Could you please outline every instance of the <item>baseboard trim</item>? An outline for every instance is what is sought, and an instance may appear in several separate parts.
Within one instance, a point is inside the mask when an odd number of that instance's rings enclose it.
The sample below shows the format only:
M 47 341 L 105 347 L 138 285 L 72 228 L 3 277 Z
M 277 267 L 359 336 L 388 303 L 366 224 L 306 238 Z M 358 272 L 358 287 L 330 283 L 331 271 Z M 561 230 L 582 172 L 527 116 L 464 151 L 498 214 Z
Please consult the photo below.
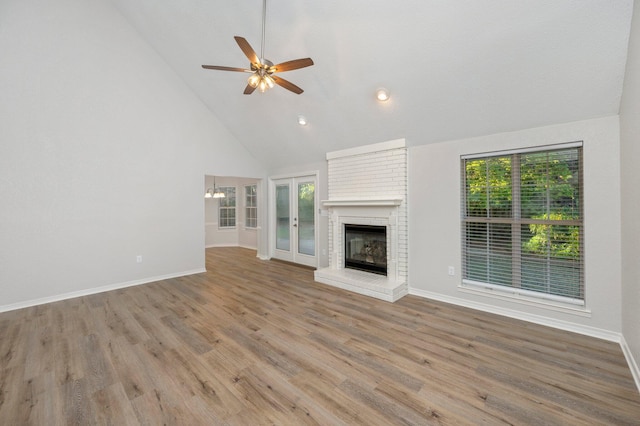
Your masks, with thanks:
M 205 249 L 210 248 L 216 248 L 233 247 L 237 247 L 249 249 L 254 250 L 258 250 L 256 249 L 258 248 L 247 245 L 239 244 L 212 244 L 208 245 L 205 245 Z
M 149 283 L 174 278 L 201 273 L 205 273 L 207 269 L 202 268 L 192 270 L 152 277 L 120 283 L 113 284 L 77 291 L 65 293 L 53 296 L 29 300 L 7 305 L 0 305 L 0 313 L 50 303 L 105 292 Z
M 628 364 L 635 382 L 636 386 L 640 393 L 640 369 L 637 363 L 632 354 L 631 350 L 628 346 L 626 340 L 624 339 L 624 335 L 622 335 L 620 344 L 624 355 Z
M 533 323 L 589 336 L 621 344 L 622 334 L 593 327 L 586 326 L 556 319 L 550 319 L 546 317 L 522 312 L 516 310 L 503 308 L 449 296 L 439 294 L 413 288 L 409 288 L 409 294 L 469 308 L 500 315 Z

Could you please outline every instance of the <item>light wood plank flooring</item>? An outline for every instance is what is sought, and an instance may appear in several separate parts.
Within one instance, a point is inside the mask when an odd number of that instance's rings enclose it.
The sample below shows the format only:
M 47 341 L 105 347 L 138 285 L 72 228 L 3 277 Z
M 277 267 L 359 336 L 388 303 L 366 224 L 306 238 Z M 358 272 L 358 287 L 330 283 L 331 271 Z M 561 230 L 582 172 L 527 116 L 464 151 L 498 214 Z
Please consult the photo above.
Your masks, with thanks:
M 211 425 L 310 424 L 333 425 L 523 424 L 546 425 L 640 424 L 640 397 L 622 353 L 617 344 L 411 296 L 407 296 L 393 304 L 314 283 L 312 270 L 278 262 L 259 261 L 253 251 L 237 248 L 207 249 L 207 268 L 210 272 L 0 314 L 0 425 L 112 424 L 117 425 Z

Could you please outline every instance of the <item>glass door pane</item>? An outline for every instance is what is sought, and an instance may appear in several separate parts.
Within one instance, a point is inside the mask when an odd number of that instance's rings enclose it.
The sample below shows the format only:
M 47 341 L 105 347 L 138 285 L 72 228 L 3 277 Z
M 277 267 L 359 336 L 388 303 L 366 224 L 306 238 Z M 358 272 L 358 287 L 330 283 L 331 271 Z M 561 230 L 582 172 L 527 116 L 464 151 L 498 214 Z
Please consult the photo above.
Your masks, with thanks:
M 281 185 L 276 185 L 276 249 L 281 250 L 290 251 L 291 242 L 290 237 L 290 192 L 288 184 L 283 184 Z
M 315 186 L 313 182 L 298 183 L 298 197 L 297 201 L 298 213 L 297 230 L 298 228 L 298 253 L 313 256 L 315 255 Z

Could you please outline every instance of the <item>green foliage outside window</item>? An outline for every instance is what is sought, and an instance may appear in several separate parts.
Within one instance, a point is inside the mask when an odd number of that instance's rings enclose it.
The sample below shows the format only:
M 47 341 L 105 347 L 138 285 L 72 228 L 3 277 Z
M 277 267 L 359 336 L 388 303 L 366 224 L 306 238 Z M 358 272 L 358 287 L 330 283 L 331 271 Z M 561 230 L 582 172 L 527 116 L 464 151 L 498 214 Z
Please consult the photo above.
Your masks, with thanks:
M 579 299 L 583 297 L 581 260 L 582 208 L 581 203 L 580 148 L 563 149 L 528 153 L 517 153 L 464 160 L 464 243 L 465 279 L 495 284 L 520 287 Z
M 466 165 L 467 191 L 467 215 L 477 217 L 510 217 L 512 204 L 511 177 L 511 157 L 495 157 L 497 158 L 482 159 L 467 161 Z
M 558 221 L 580 219 L 578 170 L 578 157 L 564 151 L 527 154 L 520 156 L 520 209 L 522 218 Z M 466 161 L 467 203 L 467 216 L 499 218 L 512 216 L 512 156 L 504 156 Z M 579 229 L 574 226 L 560 226 L 556 227 L 540 224 L 529 224 L 531 238 L 523 242 L 523 246 L 528 252 L 542 255 L 550 251 L 553 256 L 576 258 L 579 254 Z

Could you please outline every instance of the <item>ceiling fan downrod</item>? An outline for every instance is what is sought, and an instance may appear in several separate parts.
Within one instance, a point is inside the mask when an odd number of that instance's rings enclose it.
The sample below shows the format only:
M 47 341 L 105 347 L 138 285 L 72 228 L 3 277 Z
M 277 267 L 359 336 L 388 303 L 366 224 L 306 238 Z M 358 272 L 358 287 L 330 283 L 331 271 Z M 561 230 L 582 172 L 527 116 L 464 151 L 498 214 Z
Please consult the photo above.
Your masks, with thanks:
M 275 86 L 275 80 L 271 77 L 272 71 L 273 63 L 265 59 L 264 53 L 266 26 L 266 0 L 263 0 L 262 19 L 262 30 L 261 41 L 260 62 L 261 66 L 248 78 L 248 83 L 251 87 L 256 88 L 262 93 Z
M 263 0 L 262 22 L 262 33 L 261 50 L 261 54 L 260 61 L 264 63 L 264 56 L 265 36 L 265 32 L 266 12 L 266 0 Z

